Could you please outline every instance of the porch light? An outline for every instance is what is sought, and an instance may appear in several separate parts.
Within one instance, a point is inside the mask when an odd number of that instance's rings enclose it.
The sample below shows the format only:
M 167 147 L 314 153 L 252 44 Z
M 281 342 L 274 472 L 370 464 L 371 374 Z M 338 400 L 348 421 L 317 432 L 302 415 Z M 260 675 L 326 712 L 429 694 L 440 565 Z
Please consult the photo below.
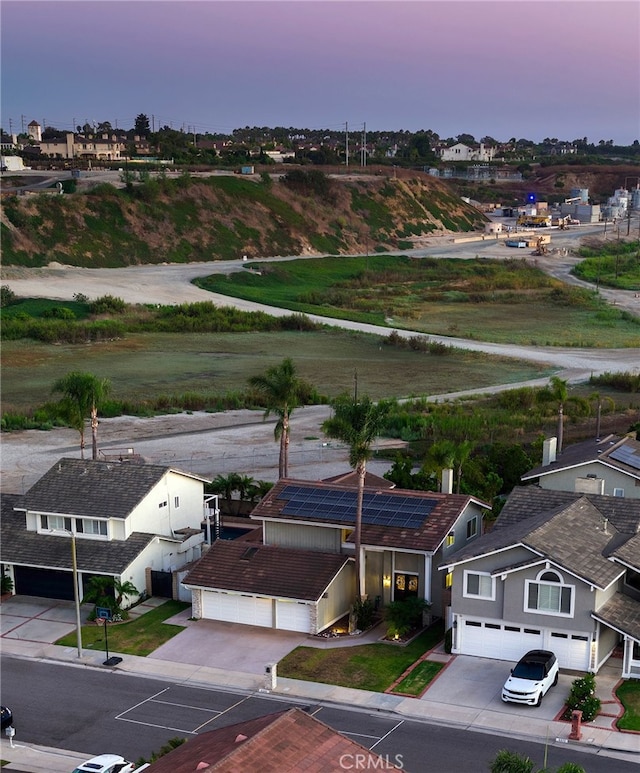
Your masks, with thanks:
M 392 587 L 391 586 L 391 578 L 388 574 L 383 577 L 383 587 L 388 588 Z

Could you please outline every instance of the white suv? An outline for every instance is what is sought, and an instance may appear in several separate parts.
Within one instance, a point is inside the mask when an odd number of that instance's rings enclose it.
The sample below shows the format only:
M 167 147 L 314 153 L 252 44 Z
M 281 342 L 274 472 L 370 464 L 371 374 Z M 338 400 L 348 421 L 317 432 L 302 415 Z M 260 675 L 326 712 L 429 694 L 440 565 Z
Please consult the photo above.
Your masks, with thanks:
M 541 650 L 532 650 L 522 657 L 515 667 L 506 681 L 502 690 L 502 701 L 539 706 L 543 697 L 551 687 L 558 683 L 559 669 L 555 654 L 549 651 Z

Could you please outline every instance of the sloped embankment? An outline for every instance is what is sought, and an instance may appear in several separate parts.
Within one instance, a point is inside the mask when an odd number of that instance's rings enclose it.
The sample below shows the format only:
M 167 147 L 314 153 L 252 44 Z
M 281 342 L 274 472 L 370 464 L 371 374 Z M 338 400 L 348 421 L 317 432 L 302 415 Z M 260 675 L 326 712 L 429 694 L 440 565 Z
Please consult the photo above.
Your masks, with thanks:
M 312 253 L 345 254 L 356 252 L 409 249 L 412 237 L 451 231 L 468 231 L 481 226 L 485 216 L 451 193 L 442 182 L 428 178 L 402 179 L 330 180 L 322 191 L 295 189 L 281 181 L 267 182 L 226 175 L 201 179 L 154 179 L 121 190 L 105 183 L 83 193 L 56 195 L 50 193 L 4 197 L 1 221 L 4 265 L 44 266 L 52 262 L 83 267 L 114 267 L 145 263 L 188 262 Z

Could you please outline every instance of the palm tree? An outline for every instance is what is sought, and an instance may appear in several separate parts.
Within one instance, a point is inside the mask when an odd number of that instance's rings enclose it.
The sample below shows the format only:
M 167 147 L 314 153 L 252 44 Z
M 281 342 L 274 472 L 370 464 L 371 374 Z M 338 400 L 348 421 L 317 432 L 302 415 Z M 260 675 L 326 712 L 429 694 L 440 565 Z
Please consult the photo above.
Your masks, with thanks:
M 604 396 L 597 392 L 590 394 L 588 400 L 596 402 L 597 409 L 596 432 L 596 439 L 600 440 L 601 434 L 601 425 L 602 407 L 605 402 L 609 405 L 611 411 L 615 410 L 615 403 L 613 399 L 607 396 Z
M 330 437 L 344 442 L 349 448 L 349 464 L 356 471 L 358 484 L 354 541 L 355 541 L 355 564 L 357 601 L 362 600 L 362 587 L 360 571 L 361 557 L 361 535 L 363 500 L 366 471 L 366 464 L 372 455 L 371 445 L 379 434 L 389 409 L 387 404 L 374 404 L 367 395 L 359 398 L 342 395 L 333 402 L 333 416 L 325 421 L 322 426 L 323 431 Z
M 557 451 L 559 455 L 562 451 L 563 443 L 564 415 L 564 406 L 568 397 L 568 392 L 567 381 L 562 379 L 557 376 L 551 376 L 549 390 L 552 399 L 558 403 L 557 445 Z
M 265 419 L 272 413 L 279 417 L 274 430 L 275 441 L 280 441 L 279 466 L 279 478 L 288 478 L 288 456 L 290 436 L 290 418 L 293 411 L 305 398 L 311 391 L 311 386 L 297 376 L 294 364 L 290 358 L 285 358 L 280 365 L 268 368 L 265 374 L 249 378 L 249 385 L 261 393 L 266 402 Z
M 72 426 L 78 429 L 80 433 L 81 458 L 84 458 L 85 441 L 84 436 L 84 424 L 86 417 L 90 418 L 92 434 L 92 459 L 97 459 L 98 406 L 106 397 L 110 390 L 110 382 L 106 379 L 101 379 L 90 373 L 75 371 L 69 373 L 54 383 L 51 391 L 63 393 L 63 406 Z

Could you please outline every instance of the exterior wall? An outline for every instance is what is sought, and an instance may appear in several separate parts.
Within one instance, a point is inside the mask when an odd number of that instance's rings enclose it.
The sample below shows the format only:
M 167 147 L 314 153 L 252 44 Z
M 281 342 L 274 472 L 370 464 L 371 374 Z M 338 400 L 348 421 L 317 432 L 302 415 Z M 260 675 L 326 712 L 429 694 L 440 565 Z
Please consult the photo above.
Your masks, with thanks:
M 604 663 L 621 639 L 620 633 L 602 624 L 598 624 L 598 631 L 596 649 L 597 664 L 591 664 L 597 669 Z
M 350 562 L 345 565 L 328 586 L 325 599 L 324 595 L 318 602 L 316 608 L 317 617 L 316 617 L 314 633 L 318 633 L 348 613 L 355 597 L 356 592 L 355 573 L 354 563 Z
M 264 544 L 275 545 L 282 547 L 290 547 L 324 552 L 341 553 L 341 530 L 334 528 L 326 528 L 312 525 L 275 522 L 264 520 Z
M 640 499 L 640 487 L 632 477 L 594 461 L 594 462 L 565 470 L 560 470 L 554 473 L 540 476 L 539 483 L 541 488 L 549 490 L 574 491 L 576 478 L 584 478 L 591 474 L 604 480 L 604 495 L 613 496 L 614 488 L 624 488 L 624 498 Z
M 390 593 L 388 585 L 385 589 L 383 582 L 383 577 L 391 577 L 391 555 L 389 551 L 381 551 L 365 550 L 365 556 L 364 560 L 365 568 L 365 574 L 364 591 L 369 599 L 375 602 L 377 598 L 380 598 L 380 602 L 383 606 L 390 602 Z M 388 571 L 384 570 L 385 560 L 385 556 L 387 557 Z
M 168 472 L 132 512 L 125 525 L 125 538 L 135 531 L 168 536 L 172 536 L 175 530 L 190 526 L 199 530 L 204 511 L 203 506 L 204 486 L 202 482 L 173 472 Z M 175 497 L 179 497 L 179 507 L 175 507 Z M 160 507 L 165 501 L 167 506 Z
M 622 590 L 622 579 L 616 583 L 612 583 L 610 587 L 603 591 L 598 589 L 595 590 L 593 604 L 593 610 L 597 611 L 612 597 L 614 596 L 616 592 Z

